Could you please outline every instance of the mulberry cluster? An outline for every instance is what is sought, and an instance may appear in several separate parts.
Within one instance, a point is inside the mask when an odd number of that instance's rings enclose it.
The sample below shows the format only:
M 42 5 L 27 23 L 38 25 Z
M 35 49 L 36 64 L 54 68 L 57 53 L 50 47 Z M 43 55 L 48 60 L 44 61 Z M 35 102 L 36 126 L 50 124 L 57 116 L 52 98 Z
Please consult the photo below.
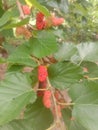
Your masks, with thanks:
M 48 74 L 46 66 L 40 65 L 38 68 L 38 73 L 39 87 L 42 89 L 46 89 L 47 87 L 47 78 Z M 51 91 L 50 90 L 46 90 L 44 91 L 38 91 L 38 96 L 42 96 L 43 100 L 43 103 L 46 108 L 50 108 L 51 106 Z
M 39 12 L 38 14 L 37 12 L 36 19 L 36 27 L 38 30 L 42 30 L 48 27 L 54 26 L 58 26 L 62 24 L 64 22 L 64 18 L 59 18 L 53 15 L 50 16 L 46 18 L 43 13 Z

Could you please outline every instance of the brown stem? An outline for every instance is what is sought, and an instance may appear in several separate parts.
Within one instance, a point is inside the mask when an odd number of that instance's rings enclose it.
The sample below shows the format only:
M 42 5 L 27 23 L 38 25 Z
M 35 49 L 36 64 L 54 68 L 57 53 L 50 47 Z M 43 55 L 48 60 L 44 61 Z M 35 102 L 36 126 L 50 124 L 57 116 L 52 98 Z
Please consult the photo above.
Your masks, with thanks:
M 45 130 L 53 130 L 54 127 L 55 129 L 56 124 L 55 123 L 52 125 L 47 129 Z
M 25 18 L 24 12 L 23 12 L 21 4 L 19 0 L 16 1 L 16 2 L 18 9 L 20 13 L 20 18 L 23 19 Z
M 47 77 L 47 82 L 52 94 L 52 98 L 54 106 L 54 107 L 56 114 L 56 118 L 58 119 L 56 119 L 58 122 L 59 118 L 57 107 L 56 100 L 54 94 L 54 89 L 51 85 L 49 79 Z
M 40 65 L 40 61 L 35 57 L 31 55 L 32 60 L 33 60 L 37 63 L 39 64 L 37 65 Z
M 75 105 L 75 103 L 68 103 L 56 102 L 60 105 L 69 106 Z
M 52 95 L 52 98 L 55 111 L 56 115 L 55 119 L 56 118 L 54 121 L 55 126 L 54 124 L 51 129 L 51 126 L 49 130 L 52 130 L 52 128 L 58 125 L 59 125 L 61 130 L 66 130 L 65 125 L 63 128 L 62 123 L 62 121 L 60 120 L 62 120 L 59 116 L 58 110 L 58 106 L 56 105 L 58 105 L 55 98 L 54 91 L 55 91 L 53 87 L 52 87 L 48 78 L 47 79 L 47 83 Z
M 37 89 L 37 91 L 45 91 L 49 89 L 47 88 L 45 89 Z

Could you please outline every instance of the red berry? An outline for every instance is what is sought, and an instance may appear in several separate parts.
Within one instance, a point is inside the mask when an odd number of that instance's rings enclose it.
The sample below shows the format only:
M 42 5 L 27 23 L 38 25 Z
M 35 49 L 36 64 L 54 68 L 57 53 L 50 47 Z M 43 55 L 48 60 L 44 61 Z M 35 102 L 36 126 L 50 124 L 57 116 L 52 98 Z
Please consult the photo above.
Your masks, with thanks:
M 45 21 L 41 22 L 36 22 L 36 26 L 38 30 L 43 30 L 45 26 Z
M 43 15 L 40 11 L 38 14 L 37 12 L 36 19 L 36 20 L 42 22 L 44 19 L 44 13 Z
M 44 97 L 43 102 L 44 106 L 47 108 L 51 108 L 51 103 L 50 99 L 47 99 L 47 101 Z
M 44 98 L 46 98 L 47 99 L 51 97 L 51 92 L 48 90 L 44 92 Z
M 25 15 L 30 15 L 31 11 L 30 12 L 30 7 L 27 5 L 22 5 L 22 8 Z
M 64 21 L 64 18 L 62 18 L 52 17 L 52 24 L 53 26 L 57 26 L 61 25 Z
M 38 67 L 38 80 L 41 82 L 45 81 L 48 75 L 47 69 L 46 66 L 42 66 L 42 65 Z
M 45 28 L 45 20 L 44 13 L 43 15 L 40 11 L 38 14 L 37 12 L 36 19 L 36 26 L 38 30 L 41 30 Z
M 44 92 L 43 101 L 43 103 L 46 108 L 50 108 L 51 106 L 51 92 L 48 90 Z

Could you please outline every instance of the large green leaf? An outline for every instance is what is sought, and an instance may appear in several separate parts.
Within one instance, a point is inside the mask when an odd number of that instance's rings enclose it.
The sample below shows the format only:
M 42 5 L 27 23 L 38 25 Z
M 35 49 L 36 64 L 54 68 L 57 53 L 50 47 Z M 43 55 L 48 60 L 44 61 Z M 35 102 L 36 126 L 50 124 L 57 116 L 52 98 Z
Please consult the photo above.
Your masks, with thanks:
M 49 75 L 49 78 L 52 85 L 57 88 L 66 88 L 70 86 L 68 85 L 75 84 L 77 82 L 79 82 L 82 77 L 82 72 L 80 67 L 68 62 L 59 62 L 61 63 L 57 63 L 50 66 L 48 71 Z
M 27 4 L 35 6 L 38 10 L 47 16 L 50 16 L 50 14 L 47 8 L 43 6 L 38 2 L 35 0 L 24 0 L 28 3 Z
M 93 41 L 93 43 L 91 42 L 89 43 L 82 43 L 77 46 L 77 47 L 79 54 L 80 57 L 82 61 L 90 61 L 94 62 L 98 61 L 98 43 L 94 43 Z
M 59 60 L 64 60 L 62 61 L 66 60 L 70 60 L 69 61 L 77 63 L 78 62 L 86 61 L 93 62 L 97 62 L 98 60 L 98 56 L 97 58 L 98 52 L 98 44 L 95 42 L 89 42 L 87 43 L 81 43 L 77 45 L 76 45 L 69 43 L 63 43 L 60 48 L 59 50 L 55 55 L 56 59 Z
M 38 81 L 38 68 L 35 68 L 32 72 L 31 76 L 32 80 L 32 85 L 34 86 Z
M 73 85 L 70 89 L 69 92 L 69 93 L 71 97 L 75 103 L 84 104 L 94 104 L 98 103 L 98 83 L 91 81 L 86 81 L 84 82 L 82 84 L 82 82 L 78 84 Z M 82 91 L 81 92 L 81 93 L 78 92 Z
M 74 120 L 74 116 L 73 118 L 72 115 L 71 110 L 67 109 L 63 109 L 62 113 L 63 115 L 64 122 L 66 126 L 67 130 L 88 130 L 86 128 L 81 125 L 78 121 L 79 120 Z
M 5 29 L 9 29 L 20 26 L 27 24 L 29 22 L 29 18 L 26 18 L 21 21 L 13 21 L 7 25 L 3 26 L 0 30 L 0 31 Z
M 31 124 L 33 124 L 28 120 L 23 120 L 19 119 L 21 120 L 15 120 L 11 122 L 8 124 L 2 126 L 1 125 L 0 130 L 35 130 L 33 129 L 32 128 Z
M 27 105 L 32 97 L 33 97 L 33 102 L 35 101 L 36 97 L 35 93 L 33 92 L 30 84 L 29 83 L 29 82 L 24 74 L 16 72 L 17 73 L 8 73 L 6 76 L 5 80 L 0 82 L 0 125 L 2 125 L 12 120 L 13 119 L 14 119 L 19 115 L 21 111 L 25 106 L 26 105 Z
M 45 108 L 42 103 L 41 100 L 37 100 L 34 104 L 32 104 L 29 106 L 28 106 L 24 116 L 25 119 L 21 120 L 16 120 L 8 124 L 1 127 L 0 126 L 0 130 L 46 130 L 49 126 L 50 128 L 51 123 L 53 122 L 53 118 L 51 113 L 50 110 Z
M 25 65 L 33 67 L 37 66 L 37 63 L 33 61 L 31 56 L 30 55 L 30 49 L 28 45 L 27 46 L 28 42 L 27 44 L 23 44 L 16 48 L 16 50 L 11 54 L 10 55 L 8 59 L 8 62 L 11 63 L 16 64 Z
M 98 111 L 98 83 L 90 81 L 87 81 L 83 82 L 79 83 L 81 84 L 76 84 L 72 86 L 74 87 L 70 88 L 69 93 L 72 99 L 75 104 L 73 108 L 72 115 L 73 118 L 74 116 L 74 120 L 75 122 L 78 121 L 77 123 L 81 125 L 86 129 L 89 130 L 93 130 L 91 129 L 97 130 L 98 128 L 97 122 L 98 118 L 98 113 L 97 115 Z M 93 111 L 93 115 L 92 113 Z
M 94 105 L 90 104 L 86 105 L 87 104 L 82 104 L 80 105 L 75 105 L 73 112 L 73 116 L 77 119 L 75 120 L 78 120 L 80 124 L 81 124 L 88 130 L 93 130 L 91 129 L 95 130 L 98 130 L 98 104 L 96 105 L 92 104 Z M 98 96 L 98 93 L 97 94 Z
M 42 102 L 42 99 L 38 99 L 34 104 L 29 107 L 28 108 L 28 109 L 25 114 L 25 119 L 31 119 L 32 121 L 32 128 L 38 130 L 46 130 L 46 128 L 50 127 L 50 126 L 53 122 L 53 117 L 51 112 L 50 109 L 45 108 Z M 40 125 L 37 124 L 42 124 Z
M 2 3 L 0 3 L 0 17 L 3 15 L 4 11 L 2 8 Z M 1 0 L 0 2 L 2 2 Z
M 57 51 L 58 46 L 57 45 L 56 39 L 54 35 L 51 31 L 41 31 L 38 35 L 38 36 L 39 37 L 30 39 L 30 43 L 31 51 L 33 55 L 39 58 L 41 58 L 45 56 L 49 55 Z
M 61 44 L 61 45 L 58 51 L 55 55 L 55 58 L 60 61 L 69 60 L 70 60 L 72 56 L 76 53 L 77 49 L 75 44 L 69 43 L 65 43 Z
M 87 72 L 84 74 L 90 77 L 90 78 L 94 78 L 98 77 L 98 64 L 91 62 L 84 62 L 80 65 L 82 66 L 86 68 L 87 68 L 88 72 Z
M 51 7 L 55 8 L 59 11 L 63 11 L 61 12 L 66 13 L 68 12 L 68 0 L 57 0 L 53 1 L 55 0 L 49 0 L 51 1 L 47 1 L 47 5 Z
M 7 11 L 6 11 L 0 19 L 0 27 L 7 23 L 10 19 L 14 16 L 13 11 L 9 10 Z
M 88 130 L 86 128 L 81 125 L 78 121 L 79 120 L 72 120 L 71 122 L 70 120 L 70 125 L 68 130 Z
M 75 84 L 71 87 L 70 86 L 69 93 L 70 97 L 71 95 L 72 100 L 75 104 L 72 111 L 70 110 L 68 110 L 64 109 L 63 112 L 63 117 L 66 125 L 68 129 L 69 130 L 93 130 L 91 129 L 97 130 L 98 128 L 97 123 L 98 117 L 98 113 L 97 115 L 98 111 L 98 84 L 94 82 L 90 81 L 86 81 L 84 82 L 83 82 Z M 94 111 L 94 114 L 91 113 Z

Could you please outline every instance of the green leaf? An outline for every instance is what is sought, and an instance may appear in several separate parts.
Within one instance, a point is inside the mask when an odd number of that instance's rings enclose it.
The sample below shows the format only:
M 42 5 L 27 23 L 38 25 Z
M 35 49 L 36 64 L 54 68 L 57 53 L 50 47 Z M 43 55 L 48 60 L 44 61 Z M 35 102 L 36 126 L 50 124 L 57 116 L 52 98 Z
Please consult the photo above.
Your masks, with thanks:
M 65 62 L 61 62 L 59 63 L 55 63 L 57 64 L 50 65 L 48 72 L 49 74 L 49 78 L 52 85 L 53 86 L 57 88 L 61 88 L 63 89 L 69 87 L 69 85 L 74 84 L 77 82 L 79 82 L 82 77 L 82 71 L 80 67 L 68 62 L 69 63 Z
M 34 86 L 38 81 L 38 68 L 34 68 L 34 70 L 33 70 L 31 75 L 32 81 L 32 86 Z
M 13 15 L 14 17 L 13 11 L 9 10 L 7 11 L 6 11 L 0 19 L 0 27 L 7 23 L 12 17 Z
M 33 97 L 33 102 L 35 101 L 36 97 L 35 93 L 33 92 L 30 84 L 25 75 L 21 73 L 16 72 L 14 73 L 8 73 L 6 76 L 5 80 L 0 82 L 0 125 L 2 125 L 14 119 L 19 115 L 21 111 L 25 106 L 26 105 L 27 105 L 32 97 Z
M 53 120 L 52 114 L 51 114 L 50 110 L 45 108 L 42 103 L 42 101 L 38 99 L 35 103 L 28 106 L 24 116 L 24 119 L 22 120 L 16 120 L 4 126 L 0 127 L 0 130 L 19 130 L 17 129 L 22 130 L 45 130 L 52 124 Z
M 10 28 L 21 26 L 27 24 L 29 22 L 29 18 L 26 18 L 21 21 L 16 23 L 15 22 L 17 21 L 7 24 L 9 25 L 6 25 L 0 29 L 1 30 L 8 29 L 12 29 Z
M 42 99 L 38 98 L 40 99 L 36 99 L 38 100 L 32 105 L 29 107 L 28 105 L 28 109 L 26 113 L 25 114 L 25 119 L 31 119 L 32 121 L 32 128 L 38 130 L 46 130 L 46 128 L 47 128 L 51 125 L 53 121 L 53 117 L 51 112 L 50 109 L 45 108 L 42 102 Z M 37 124 L 42 124 L 40 125 Z
M 13 65 L 9 66 L 9 67 L 7 71 L 10 72 L 21 72 L 24 66 L 22 65 Z
M 0 8 L 2 5 L 2 1 L 0 1 Z
M 43 6 L 38 2 L 35 0 L 24 0 L 28 3 L 27 4 L 35 6 L 37 9 L 45 15 L 48 16 L 50 16 L 50 14 L 47 8 Z
M 30 39 L 30 41 L 31 53 L 35 56 L 39 58 L 41 58 L 45 56 L 49 55 L 57 51 L 58 47 L 55 36 L 54 35 L 51 31 L 43 31 L 39 32 L 39 33 L 37 38 L 34 38 Z
M 93 130 L 91 129 L 96 130 L 98 130 L 98 105 L 94 105 L 90 104 L 86 105 L 88 104 L 82 104 L 80 105 L 75 105 L 73 112 L 73 116 L 74 116 L 76 120 L 78 120 L 80 124 L 81 124 L 88 130 Z
M 97 130 L 98 128 L 97 122 L 98 118 L 98 113 L 97 115 L 98 111 L 98 83 L 90 81 L 86 81 L 84 82 L 79 83 L 81 84 L 76 84 L 72 86 L 74 87 L 71 87 L 69 91 L 69 95 L 70 95 L 72 99 L 75 104 L 73 107 L 72 116 L 73 118 L 74 116 L 74 121 L 78 121 L 78 124 L 82 125 L 85 129 L 90 130 L 95 129 L 93 130 Z M 92 113 L 93 111 L 93 115 Z
M 68 11 L 68 0 L 55 0 L 57 1 L 50 0 L 52 1 L 47 1 L 48 6 L 55 8 L 58 10 L 64 12 L 62 13 L 67 13 Z
M 33 61 L 31 56 L 30 55 L 30 49 L 28 45 L 27 46 L 28 42 L 27 44 L 23 44 L 17 47 L 15 51 L 11 54 L 10 55 L 8 58 L 8 62 L 11 63 L 16 64 L 25 65 L 33 67 L 36 67 L 37 65 L 38 64 L 34 61 Z
M 85 75 L 89 76 L 91 78 L 97 78 L 98 76 L 98 64 L 91 62 L 84 62 L 80 65 L 82 66 L 86 68 L 87 68 L 88 72 L 87 71 Z M 96 81 L 97 81 L 97 80 L 96 79 Z
M 11 122 L 8 124 L 6 124 L 0 127 L 0 130 L 32 130 L 31 124 L 32 124 L 29 120 L 25 120 L 19 119 L 21 120 L 15 120 Z
M 2 8 L 2 1 L 0 1 L 0 17 L 3 15 L 4 11 Z
M 9 30 L 2 30 L 1 33 L 2 35 L 10 38 L 14 37 L 13 30 L 11 29 L 7 29 Z M 9 46 L 12 46 L 11 44 L 5 43 L 3 45 L 6 50 L 8 48 L 5 48 L 5 44 Z M 0 30 L 2 28 L 1 26 Z M 10 51 L 12 49 L 11 47 Z M 13 47 L 13 48 L 14 48 L 15 47 Z
M 67 109 L 62 109 L 62 114 L 65 125 L 67 130 L 69 130 L 69 128 L 71 120 L 71 111 L 70 110 L 66 108 Z
M 71 58 L 77 51 L 76 45 L 71 43 L 65 43 L 61 44 L 61 45 L 57 53 L 55 54 L 55 58 L 60 61 L 68 60 L 72 59 Z
M 73 120 L 73 122 L 72 120 L 68 130 L 88 130 L 86 128 L 81 125 L 78 121 L 79 120 Z
M 5 63 L 6 61 L 4 58 L 0 57 L 0 63 Z
M 98 103 L 98 93 L 97 95 L 98 91 L 98 83 L 91 81 L 84 81 L 86 82 L 82 82 L 78 84 L 73 85 L 70 89 L 69 92 L 69 93 L 75 103 L 84 104 L 94 104 Z M 82 91 L 81 92 L 81 93 L 78 92 Z
M 81 43 L 77 45 L 75 45 L 71 43 L 63 43 L 60 47 L 59 51 L 55 54 L 55 58 L 58 60 L 64 61 L 65 60 L 69 60 L 69 61 L 77 63 L 78 62 L 88 61 L 91 62 L 97 62 L 98 60 L 98 56 L 97 58 L 98 52 L 98 44 L 95 42 L 89 42 L 91 43 L 87 42 L 89 43 Z
M 88 130 L 86 128 L 81 125 L 78 121 L 79 120 L 74 119 L 74 117 L 72 117 L 72 115 L 71 110 L 67 109 L 63 109 L 62 113 L 63 115 L 64 122 L 66 126 L 67 130 Z
M 98 53 L 98 44 L 93 42 L 94 43 L 90 42 L 92 43 L 82 43 L 77 46 L 77 47 L 79 54 L 80 57 L 82 61 L 89 61 L 94 62 L 98 61 L 98 55 L 97 57 Z
M 60 4 L 59 2 L 59 7 L 60 9 L 63 13 L 67 13 L 68 11 L 68 0 L 61 0 Z

